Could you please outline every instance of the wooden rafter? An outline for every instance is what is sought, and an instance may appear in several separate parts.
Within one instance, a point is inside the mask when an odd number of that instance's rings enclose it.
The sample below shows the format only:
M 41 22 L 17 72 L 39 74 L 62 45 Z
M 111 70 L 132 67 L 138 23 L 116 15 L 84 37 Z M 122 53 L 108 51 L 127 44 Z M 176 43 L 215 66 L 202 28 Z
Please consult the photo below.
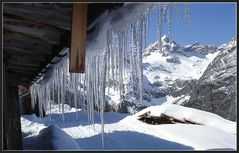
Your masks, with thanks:
M 69 30 L 71 29 L 71 17 L 69 12 L 67 16 L 67 14 L 68 13 L 64 12 L 52 10 L 41 8 L 25 6 L 12 6 L 8 4 L 7 6 L 5 3 L 4 8 L 4 13 L 7 14 L 15 15 L 16 16 L 21 17 L 28 20 L 32 20 L 39 23 L 43 23 L 58 27 L 62 29 Z
M 50 44 L 58 44 L 59 42 L 59 40 L 60 34 L 58 33 L 43 29 L 34 28 L 23 26 L 17 25 L 13 25 L 5 23 L 4 26 L 4 35 L 9 36 L 11 34 L 13 35 L 14 33 L 14 37 L 22 37 L 24 39 L 37 39 L 39 41 L 43 41 Z
M 38 43 L 40 42 L 35 43 L 27 41 L 15 39 L 14 38 L 10 39 L 5 37 L 5 34 L 4 36 L 4 40 L 3 45 L 4 49 L 6 47 L 10 47 L 22 49 L 31 51 L 35 50 L 33 51 L 35 52 L 50 53 L 51 51 L 52 46 L 49 44 L 43 43 L 45 44 Z
M 21 57 L 25 56 L 31 58 L 45 58 L 46 55 L 50 53 L 49 52 L 45 52 L 37 50 L 28 50 L 20 48 L 14 47 L 4 47 L 4 54 L 14 54 L 12 55 Z

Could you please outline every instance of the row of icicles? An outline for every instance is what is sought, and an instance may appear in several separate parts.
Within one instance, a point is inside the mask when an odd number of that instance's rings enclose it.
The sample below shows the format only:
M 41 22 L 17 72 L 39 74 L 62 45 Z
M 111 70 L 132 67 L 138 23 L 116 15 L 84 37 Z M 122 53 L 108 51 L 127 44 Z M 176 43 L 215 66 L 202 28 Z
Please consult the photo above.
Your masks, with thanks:
M 143 79 L 142 58 L 142 54 L 147 44 L 147 40 L 149 29 L 150 14 L 153 7 L 149 7 L 144 11 L 142 10 L 141 14 L 137 18 L 129 19 L 130 23 L 122 29 L 117 29 L 117 32 L 112 26 L 107 30 L 105 47 L 91 55 L 89 51 L 86 54 L 86 71 L 84 74 L 76 73 L 69 73 L 69 54 L 64 57 L 61 62 L 53 67 L 51 73 L 51 78 L 46 81 L 42 80 L 41 79 L 30 87 L 31 101 L 33 110 L 38 102 L 39 113 L 41 118 L 44 117 L 44 111 L 51 117 L 52 104 L 59 104 L 59 112 L 62 117 L 63 122 L 64 120 L 64 104 L 73 102 L 73 104 L 76 109 L 76 119 L 78 119 L 77 112 L 77 107 L 87 111 L 87 114 L 89 123 L 94 124 L 94 111 L 98 111 L 100 115 L 102 127 L 102 146 L 104 146 L 103 136 L 104 130 L 104 120 L 105 96 L 106 92 L 110 93 L 110 88 L 112 88 L 119 93 L 120 101 L 121 103 L 124 99 L 125 89 L 124 79 L 129 78 L 130 80 L 129 90 L 130 90 L 136 93 L 139 104 L 143 104 Z M 157 30 L 160 50 L 161 46 L 162 27 L 164 21 L 168 26 L 168 33 L 171 34 L 171 17 L 173 5 L 163 4 L 157 4 L 158 13 Z M 190 19 L 190 7 L 186 3 L 185 10 L 185 15 L 188 22 Z M 178 17 L 179 7 L 180 6 L 176 5 L 176 12 Z

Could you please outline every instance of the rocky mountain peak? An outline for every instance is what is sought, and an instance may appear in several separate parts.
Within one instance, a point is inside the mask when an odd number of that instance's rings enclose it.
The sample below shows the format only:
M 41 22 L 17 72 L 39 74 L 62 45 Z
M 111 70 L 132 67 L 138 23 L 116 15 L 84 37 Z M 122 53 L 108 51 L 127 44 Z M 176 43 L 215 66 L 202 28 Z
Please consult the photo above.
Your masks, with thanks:
M 220 49 L 223 50 L 224 48 L 225 47 L 229 45 L 227 44 L 231 44 L 232 47 L 234 43 L 235 45 L 236 43 L 236 39 L 234 36 L 230 42 L 219 46 L 211 45 L 205 45 L 198 42 L 193 44 L 186 45 L 182 47 L 174 40 L 170 39 L 170 37 L 166 34 L 161 37 L 161 49 L 159 49 L 159 42 L 158 40 L 148 46 L 149 47 L 145 49 L 147 53 L 152 52 L 162 52 L 168 55 L 169 54 L 175 52 L 186 54 L 189 52 L 193 52 L 195 51 L 201 53 L 202 55 L 206 55 L 210 53 L 214 53 L 220 50 Z
M 232 37 L 232 39 L 230 41 L 219 46 L 218 47 L 219 50 L 227 50 L 233 48 L 231 47 L 236 47 L 237 43 L 237 37 L 236 36 Z
M 162 36 L 161 39 L 161 40 L 163 44 L 166 43 L 170 43 L 170 39 L 169 38 L 166 34 Z

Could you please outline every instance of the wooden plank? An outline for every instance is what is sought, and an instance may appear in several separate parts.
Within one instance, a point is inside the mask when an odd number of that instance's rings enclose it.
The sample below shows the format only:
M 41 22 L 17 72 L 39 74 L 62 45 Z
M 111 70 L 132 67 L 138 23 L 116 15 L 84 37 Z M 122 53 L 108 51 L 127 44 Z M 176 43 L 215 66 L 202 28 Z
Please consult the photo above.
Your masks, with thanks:
M 13 65 L 9 65 L 8 64 L 7 69 L 13 69 L 25 71 L 35 71 L 38 69 L 35 67 L 26 67 L 25 65 L 25 67 Z
M 44 59 L 46 57 L 47 53 L 38 52 L 33 50 L 27 50 L 19 48 L 11 47 L 4 47 L 3 50 L 4 55 L 7 54 L 8 54 L 21 57 L 36 58 L 42 58 Z
M 16 78 L 24 77 L 28 78 L 32 77 L 32 74 L 20 73 L 16 73 L 12 72 L 10 73 L 14 74 Z M 19 81 L 18 80 L 18 82 L 19 82 Z
M 7 71 L 11 73 L 20 74 L 25 74 L 31 76 L 35 73 L 33 72 L 29 72 L 20 70 L 8 69 Z
M 17 34 L 17 37 L 23 36 L 22 37 L 26 39 L 28 38 L 31 39 L 38 39 L 50 44 L 59 44 L 60 33 L 58 33 L 43 29 L 33 28 L 25 26 L 15 25 L 5 24 L 3 25 L 4 33 L 4 38 L 5 36 L 6 35 L 15 34 L 15 38 Z
M 143 117 L 150 116 L 151 112 L 149 111 L 143 114 L 138 116 L 139 117 Z
M 26 56 L 17 56 L 13 54 L 14 55 L 10 55 L 10 60 L 14 61 L 18 60 L 16 61 L 28 61 L 36 63 L 34 62 L 39 63 L 46 61 L 45 60 L 45 58 L 41 58 L 37 57 L 33 58 L 30 58 Z
M 3 20 L 4 25 L 5 23 L 9 23 L 16 24 L 14 23 L 19 24 L 33 26 L 39 26 L 37 27 L 45 26 L 49 26 L 46 24 L 40 23 L 30 20 L 26 20 L 23 18 L 15 16 L 8 15 L 4 15 Z
M 15 62 L 13 61 L 20 62 L 24 62 L 35 63 L 39 63 L 40 64 L 44 61 L 46 60 L 44 59 L 39 58 L 37 59 L 36 57 L 36 59 L 24 57 L 20 57 L 12 55 L 10 55 L 10 59 L 8 59 L 12 61 Z
M 193 124 L 202 125 L 202 124 L 194 122 L 195 121 L 190 121 L 186 119 L 179 119 L 172 116 L 167 115 L 163 113 L 162 112 L 160 116 L 154 116 L 150 115 L 150 111 L 148 112 L 147 112 L 139 116 L 140 118 L 138 119 L 149 124 L 155 124 L 153 125 L 162 124 L 174 124 L 178 123 L 187 124 Z
M 7 64 L 16 64 L 24 66 L 26 65 L 30 66 L 34 66 L 38 67 L 41 66 L 41 62 L 37 62 L 33 60 L 29 60 L 25 61 L 19 60 L 15 59 L 17 60 L 12 61 L 14 60 L 9 60 L 8 59 Z
M 20 5 L 16 6 L 12 6 L 8 4 L 4 4 L 3 9 L 4 14 L 9 14 L 21 17 L 28 20 L 32 20 L 39 23 L 43 23 L 58 27 L 59 28 L 67 30 L 70 30 L 71 28 L 71 18 L 70 13 L 69 13 L 58 11 L 47 9 L 34 7 L 22 6 Z
M 8 68 L 6 69 L 11 69 L 25 71 L 35 72 L 38 70 L 36 68 L 26 67 L 22 67 L 18 66 L 20 67 L 10 65 L 6 67 Z
M 20 56 L 29 56 L 38 58 L 46 56 L 48 54 L 50 54 L 50 52 L 46 52 L 45 50 L 28 50 L 20 48 L 14 47 L 6 47 L 4 46 L 3 50 L 4 54 L 12 54 Z
M 7 62 L 7 67 L 11 66 L 9 67 L 13 66 L 11 67 L 20 67 L 29 68 L 30 70 L 30 68 L 34 69 L 38 69 L 40 65 L 27 65 L 23 63 L 18 63 L 10 61 Z
M 70 13 L 71 15 L 72 11 L 72 3 L 50 3 L 52 4 L 46 3 L 34 3 L 34 7 L 49 9 L 63 12 Z
M 74 3 L 73 5 L 72 24 L 71 43 L 70 60 L 70 64 L 69 71 L 75 73 L 84 73 L 85 69 L 85 55 L 87 39 L 87 4 L 81 3 Z
M 53 44 L 46 41 L 35 37 L 34 37 L 26 35 L 20 33 L 10 32 L 6 32 L 4 29 L 4 39 L 13 39 L 21 41 L 28 41 L 34 43 L 40 43 L 44 44 L 42 43 Z
M 10 39 L 11 38 L 6 38 L 4 34 L 4 38 L 3 47 L 13 47 L 22 49 L 26 50 L 37 51 L 35 52 L 51 53 L 52 45 L 44 43 L 34 42 L 21 40 L 17 39 L 14 37 Z
M 43 23 L 36 22 L 32 20 L 27 20 L 23 18 L 16 16 L 8 15 L 4 15 L 3 20 L 3 24 L 9 24 L 18 25 L 30 27 L 45 30 L 43 29 L 47 30 L 57 33 L 61 33 L 65 30 L 63 29 L 61 29 L 57 27 L 54 27 L 54 26 Z

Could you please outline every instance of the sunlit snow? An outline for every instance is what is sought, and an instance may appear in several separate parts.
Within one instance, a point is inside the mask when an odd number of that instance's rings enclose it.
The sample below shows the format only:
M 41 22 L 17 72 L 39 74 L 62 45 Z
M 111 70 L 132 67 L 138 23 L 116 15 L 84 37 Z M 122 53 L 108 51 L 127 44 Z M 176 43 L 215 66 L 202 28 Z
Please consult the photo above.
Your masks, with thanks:
M 207 150 L 211 149 L 224 150 L 236 150 L 236 123 L 222 118 L 214 114 L 194 109 L 167 103 L 158 106 L 151 106 L 133 115 L 122 114 L 113 112 L 104 113 L 105 126 L 104 129 L 104 150 Z M 39 131 L 53 124 L 56 126 L 51 131 L 57 130 L 54 134 L 57 140 L 53 137 L 49 137 L 48 142 L 53 144 L 55 149 L 62 150 L 70 150 L 75 148 L 75 142 L 78 144 L 81 150 L 102 150 L 101 139 L 101 126 L 100 119 L 97 112 L 94 112 L 95 122 L 94 128 L 88 123 L 86 114 L 83 110 L 79 109 L 78 112 L 79 119 L 77 121 L 75 118 L 74 108 L 71 108 L 65 104 L 65 121 L 61 119 L 57 105 L 53 105 L 52 116 L 51 121 L 49 116 L 42 119 L 38 118 L 34 115 L 23 115 L 21 118 L 22 130 L 24 138 L 24 149 L 41 149 L 41 145 L 46 143 L 42 142 L 41 143 L 42 137 L 38 136 Z M 173 124 L 151 125 L 138 120 L 138 116 L 146 112 L 150 110 L 152 114 L 158 116 L 162 113 L 178 118 L 185 118 L 202 124 L 204 125 Z M 66 141 L 70 138 L 66 135 L 72 136 L 71 142 L 74 142 L 72 146 Z M 59 128 L 67 134 L 62 133 L 58 128 Z

